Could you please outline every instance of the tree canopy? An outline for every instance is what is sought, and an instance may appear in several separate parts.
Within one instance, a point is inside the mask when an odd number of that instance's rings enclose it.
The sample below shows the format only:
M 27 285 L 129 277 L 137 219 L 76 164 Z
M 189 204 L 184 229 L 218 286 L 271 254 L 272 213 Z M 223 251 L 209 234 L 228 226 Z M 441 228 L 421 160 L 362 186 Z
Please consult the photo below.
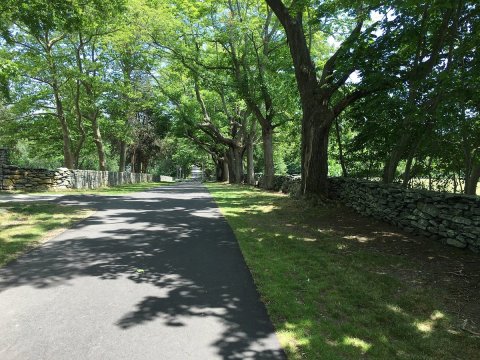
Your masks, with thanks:
M 480 176 L 479 65 L 480 6 L 474 0 L 395 0 L 342 1 L 275 0 L 223 1 L 152 0 L 22 1 L 5 0 L 0 5 L 0 146 L 11 147 L 15 162 L 46 167 L 60 166 L 118 171 L 153 172 L 171 175 L 187 174 L 192 165 L 202 165 L 210 176 L 222 181 L 255 183 L 255 174 L 263 174 L 263 186 L 272 188 L 275 174 L 302 175 L 301 193 L 306 196 L 328 195 L 328 176 L 352 176 L 427 188 L 475 194 Z

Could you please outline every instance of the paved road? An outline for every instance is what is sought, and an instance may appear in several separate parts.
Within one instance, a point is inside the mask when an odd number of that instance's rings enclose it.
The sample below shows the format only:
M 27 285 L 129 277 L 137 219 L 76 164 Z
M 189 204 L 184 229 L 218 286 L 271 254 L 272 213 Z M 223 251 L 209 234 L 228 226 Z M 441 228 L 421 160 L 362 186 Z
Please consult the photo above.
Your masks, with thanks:
M 73 228 L 0 270 L 0 359 L 83 359 L 284 359 L 263 305 L 260 301 L 233 234 L 208 193 L 201 185 L 182 184 L 124 196 L 66 196 L 56 201 L 67 204 L 86 204 L 97 208 L 98 212 Z

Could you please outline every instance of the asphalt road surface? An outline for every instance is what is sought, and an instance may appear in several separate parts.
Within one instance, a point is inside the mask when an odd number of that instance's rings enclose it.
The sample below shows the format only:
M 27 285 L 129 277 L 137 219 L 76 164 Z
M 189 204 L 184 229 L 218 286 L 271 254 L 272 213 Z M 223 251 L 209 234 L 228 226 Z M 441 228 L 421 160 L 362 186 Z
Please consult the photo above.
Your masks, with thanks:
M 94 195 L 68 196 L 53 200 L 60 203 L 93 207 L 98 210 L 94 215 L 0 270 L 0 359 L 69 359 L 268 359 L 281 359 L 285 358 L 230 227 L 203 186 L 191 183 L 164 187 L 124 196 L 102 196 Z

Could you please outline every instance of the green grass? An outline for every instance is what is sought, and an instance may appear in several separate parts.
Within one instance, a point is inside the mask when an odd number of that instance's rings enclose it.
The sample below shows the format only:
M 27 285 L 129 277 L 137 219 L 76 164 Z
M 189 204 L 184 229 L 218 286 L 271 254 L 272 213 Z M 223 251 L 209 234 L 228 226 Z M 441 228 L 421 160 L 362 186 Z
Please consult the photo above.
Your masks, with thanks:
M 0 266 L 4 265 L 26 251 L 90 215 L 94 211 L 77 207 L 65 206 L 47 203 L 17 203 L 13 204 L 0 204 Z
M 148 190 L 155 187 L 171 185 L 175 183 L 167 182 L 151 182 L 147 183 L 127 184 L 113 187 L 107 187 L 96 189 L 70 189 L 52 190 L 41 192 L 33 192 L 28 194 L 39 194 L 43 195 L 48 194 L 90 194 L 113 195 L 120 195 L 127 194 L 133 192 L 138 192 Z M 5 191 L 0 193 L 0 195 L 17 194 L 26 192 L 14 191 Z
M 78 194 L 90 194 L 113 195 L 118 195 L 127 194 L 133 192 L 138 192 L 148 190 L 157 187 L 161 186 L 165 186 L 175 184 L 168 182 L 150 182 L 148 183 L 126 184 L 113 187 L 108 187 L 96 189 L 75 189 L 69 190 L 64 193 L 71 194 L 71 193 Z
M 343 238 L 333 230 L 329 230 L 328 223 L 313 225 L 317 219 L 328 219 L 328 213 L 342 211 L 335 208 L 309 208 L 303 203 L 278 194 L 264 192 L 247 187 L 209 184 L 208 187 L 236 235 L 245 258 L 277 332 L 279 338 L 290 359 L 475 359 L 480 355 L 480 340 L 460 330 L 453 325 L 452 317 L 441 304 L 441 294 L 422 288 L 414 288 L 382 270 L 393 265 L 402 265 L 406 260 L 399 256 L 373 253 L 365 249 L 348 249 Z

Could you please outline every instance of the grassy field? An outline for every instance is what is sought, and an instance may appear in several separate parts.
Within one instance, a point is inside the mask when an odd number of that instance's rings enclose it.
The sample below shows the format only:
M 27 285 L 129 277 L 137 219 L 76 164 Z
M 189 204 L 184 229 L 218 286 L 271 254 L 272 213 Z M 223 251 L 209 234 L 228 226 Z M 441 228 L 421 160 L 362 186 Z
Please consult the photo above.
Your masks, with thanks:
M 14 259 L 20 254 L 26 251 L 90 215 L 94 211 L 77 207 L 65 206 L 48 203 L 30 203 L 26 204 L 18 203 L 13 204 L 0 204 L 0 267 Z
M 262 298 L 276 329 L 279 338 L 290 359 L 478 359 L 480 352 L 480 339 L 459 329 L 454 318 L 442 303 L 442 293 L 422 286 L 413 286 L 386 271 L 387 268 L 406 266 L 407 258 L 391 254 L 379 254 L 360 247 L 349 247 L 353 237 L 345 237 L 329 227 L 328 221 L 318 219 L 328 219 L 331 213 L 342 212 L 342 208 L 310 208 L 301 202 L 282 195 L 239 186 L 208 184 L 209 189 L 235 233 Z
M 33 192 L 28 194 L 39 194 L 43 195 L 48 194 L 89 194 L 112 195 L 119 195 L 147 190 L 155 187 L 171 185 L 175 183 L 165 182 L 151 182 L 149 183 L 145 183 L 129 184 L 121 185 L 113 187 L 108 187 L 96 189 L 83 189 L 53 190 L 41 192 Z M 0 191 L 0 196 L 2 195 L 24 193 L 19 191 Z

